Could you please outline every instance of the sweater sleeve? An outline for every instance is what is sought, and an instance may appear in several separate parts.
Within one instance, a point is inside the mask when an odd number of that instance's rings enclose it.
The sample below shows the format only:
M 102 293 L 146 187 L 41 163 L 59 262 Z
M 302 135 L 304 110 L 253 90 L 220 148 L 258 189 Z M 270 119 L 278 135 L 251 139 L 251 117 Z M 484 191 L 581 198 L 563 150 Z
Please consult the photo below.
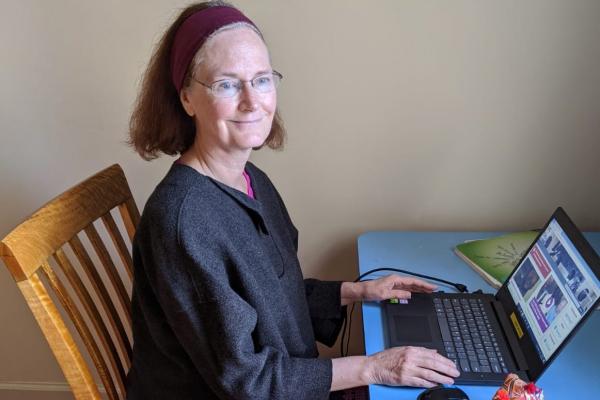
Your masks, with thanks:
M 341 286 L 342 282 L 334 281 L 322 281 L 315 279 L 304 279 L 307 300 L 309 307 L 309 311 L 316 340 L 330 347 L 333 346 L 341 329 L 344 320 L 346 316 L 346 306 L 341 306 Z
M 322 281 L 315 279 L 304 279 L 305 289 L 312 325 L 316 340 L 330 347 L 333 346 L 341 329 L 346 316 L 346 306 L 341 306 L 341 286 L 342 282 L 332 281 Z M 274 189 L 280 207 L 287 223 L 288 230 L 296 251 L 298 251 L 298 242 L 299 232 L 293 223 L 285 205 L 279 193 Z

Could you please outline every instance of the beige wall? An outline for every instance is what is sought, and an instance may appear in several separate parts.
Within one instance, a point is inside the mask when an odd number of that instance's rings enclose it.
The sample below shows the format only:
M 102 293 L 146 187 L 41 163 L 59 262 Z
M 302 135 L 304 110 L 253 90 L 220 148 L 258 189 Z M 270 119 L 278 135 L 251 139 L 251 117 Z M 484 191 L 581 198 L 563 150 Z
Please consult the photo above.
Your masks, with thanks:
M 288 1 L 262 0 L 237 2 L 263 30 L 271 50 L 274 66 L 285 75 L 280 92 L 280 106 L 290 135 L 285 152 L 261 151 L 252 157 L 276 182 L 301 233 L 300 255 L 305 275 L 348 280 L 357 274 L 355 236 L 367 230 L 491 230 L 527 228 L 540 225 L 555 207 L 561 204 L 584 229 L 600 229 L 598 169 L 600 142 L 600 2 L 592 0 L 470 1 Z M 146 164 L 123 144 L 137 84 L 154 42 L 184 1 L 3 1 L 0 19 L 0 187 L 2 191 L 0 237 L 50 197 L 105 166 L 118 161 L 124 168 L 140 207 L 173 160 L 167 157 Z M 0 268 L 0 322 L 0 382 L 64 380 L 6 270 Z M 355 323 L 353 353 L 361 352 L 360 325 Z

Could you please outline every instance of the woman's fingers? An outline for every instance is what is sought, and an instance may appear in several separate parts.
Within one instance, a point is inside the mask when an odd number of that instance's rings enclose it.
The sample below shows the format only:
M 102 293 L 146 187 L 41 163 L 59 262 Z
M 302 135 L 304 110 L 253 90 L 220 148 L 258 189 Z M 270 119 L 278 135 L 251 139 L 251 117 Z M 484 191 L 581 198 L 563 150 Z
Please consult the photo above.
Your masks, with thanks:
M 365 289 L 361 300 L 385 300 L 391 298 L 407 299 L 411 297 L 410 292 L 431 292 L 438 287 L 419 279 L 392 274 L 387 276 L 363 283 Z
M 411 291 L 394 289 L 390 291 L 390 293 L 389 298 L 406 299 L 410 299 L 411 297 Z
M 460 374 L 454 362 L 443 356 L 438 353 L 434 350 L 429 350 L 432 352 L 429 357 L 423 357 L 421 366 L 426 368 L 430 370 L 438 371 L 446 375 L 453 377 L 458 377 Z
M 445 375 L 438 373 L 438 372 L 426 369 L 420 369 L 418 373 L 418 377 L 425 380 L 438 384 L 449 384 L 449 385 L 454 383 L 454 379 Z
M 452 362 L 452 366 L 438 360 L 429 359 L 424 362 L 420 367 L 418 373 L 419 377 L 426 380 L 430 382 L 435 382 L 439 384 L 454 384 L 454 377 L 458 377 L 459 373 Z
M 407 348 L 406 353 L 405 366 L 400 369 L 402 372 L 401 380 L 407 382 L 418 380 L 419 386 L 426 387 L 430 387 L 430 384 L 454 384 L 454 377 L 458 377 L 460 374 L 455 365 L 452 361 L 438 354 L 436 350 L 421 348 Z
M 438 385 L 438 383 L 432 382 L 422 378 L 416 377 L 412 377 L 406 382 L 406 386 L 430 388 L 434 387 Z
M 423 280 L 416 278 L 408 277 L 404 277 L 396 275 L 389 275 L 394 278 L 395 287 L 405 289 L 412 291 L 425 292 L 430 292 L 436 289 L 438 287 Z

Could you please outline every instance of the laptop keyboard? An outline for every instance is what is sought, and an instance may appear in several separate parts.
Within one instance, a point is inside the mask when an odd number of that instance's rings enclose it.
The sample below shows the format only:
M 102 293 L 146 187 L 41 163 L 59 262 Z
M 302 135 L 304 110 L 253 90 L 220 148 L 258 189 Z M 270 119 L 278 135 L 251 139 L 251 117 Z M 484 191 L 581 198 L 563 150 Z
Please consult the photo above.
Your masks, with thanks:
M 434 303 L 447 357 L 453 361 L 461 372 L 490 373 L 509 373 L 498 344 L 497 339 L 484 308 L 482 300 L 478 298 L 433 298 Z

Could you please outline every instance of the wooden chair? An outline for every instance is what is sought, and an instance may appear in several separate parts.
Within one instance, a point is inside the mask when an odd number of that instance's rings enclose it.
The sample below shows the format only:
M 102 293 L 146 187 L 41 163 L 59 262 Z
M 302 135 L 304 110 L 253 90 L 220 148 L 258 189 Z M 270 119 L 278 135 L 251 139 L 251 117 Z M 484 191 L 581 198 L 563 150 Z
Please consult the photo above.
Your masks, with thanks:
M 122 169 L 116 164 L 91 177 L 52 200 L 15 228 L 0 242 L 0 257 L 9 269 L 49 344 L 73 392 L 76 399 L 101 399 L 100 390 L 89 367 L 95 368 L 109 399 L 125 399 L 125 378 L 132 361 L 130 297 L 126 288 L 131 286 L 132 274 L 132 259 L 123 235 L 111 213 L 112 208 L 117 208 L 130 241 L 140 217 Z M 100 225 L 100 218 L 104 226 L 101 230 L 96 227 Z M 71 332 L 73 325 L 79 337 Z M 84 232 L 87 243 L 82 240 Z M 92 360 L 89 366 L 85 359 Z M 104 243 L 113 242 L 111 247 Z

